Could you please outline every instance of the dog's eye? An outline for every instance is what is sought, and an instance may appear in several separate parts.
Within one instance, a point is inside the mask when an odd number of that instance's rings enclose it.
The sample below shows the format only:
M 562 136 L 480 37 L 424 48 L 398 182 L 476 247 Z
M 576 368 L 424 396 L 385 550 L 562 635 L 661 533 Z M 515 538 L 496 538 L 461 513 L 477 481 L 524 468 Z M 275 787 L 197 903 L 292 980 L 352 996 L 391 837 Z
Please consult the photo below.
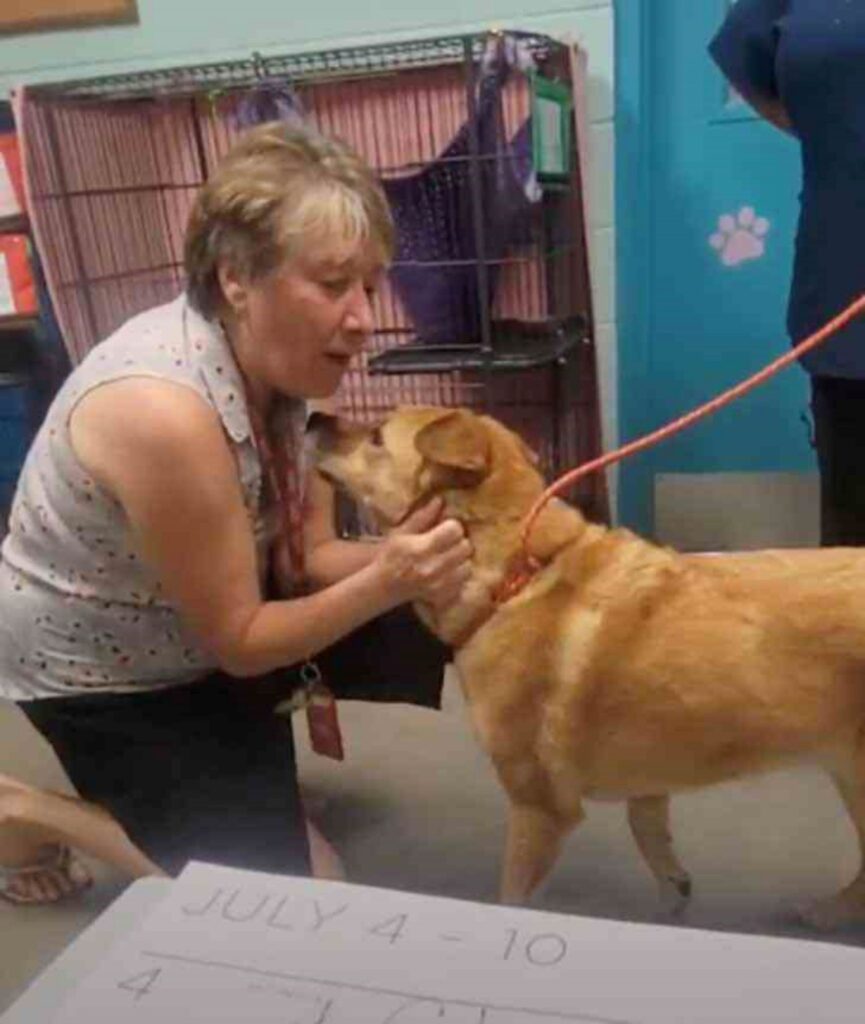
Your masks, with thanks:
M 380 427 L 375 427 L 370 434 L 369 440 L 372 445 L 379 447 L 383 445 L 383 439 L 382 432 Z

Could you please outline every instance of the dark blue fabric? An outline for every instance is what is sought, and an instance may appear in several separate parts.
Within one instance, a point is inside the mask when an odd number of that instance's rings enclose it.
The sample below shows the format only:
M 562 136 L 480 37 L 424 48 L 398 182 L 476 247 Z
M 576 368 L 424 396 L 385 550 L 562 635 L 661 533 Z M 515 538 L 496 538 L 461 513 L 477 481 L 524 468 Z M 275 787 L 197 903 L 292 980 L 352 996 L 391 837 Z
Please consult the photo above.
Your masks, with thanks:
M 710 47 L 711 54 L 727 77 L 747 97 L 777 99 L 782 103 L 801 142 L 803 178 L 794 270 L 788 312 L 788 327 L 793 341 L 801 340 L 837 314 L 865 290 L 865 4 L 860 0 L 738 0 Z M 836 338 L 805 357 L 802 364 L 814 375 L 865 379 L 865 322 L 860 318 Z

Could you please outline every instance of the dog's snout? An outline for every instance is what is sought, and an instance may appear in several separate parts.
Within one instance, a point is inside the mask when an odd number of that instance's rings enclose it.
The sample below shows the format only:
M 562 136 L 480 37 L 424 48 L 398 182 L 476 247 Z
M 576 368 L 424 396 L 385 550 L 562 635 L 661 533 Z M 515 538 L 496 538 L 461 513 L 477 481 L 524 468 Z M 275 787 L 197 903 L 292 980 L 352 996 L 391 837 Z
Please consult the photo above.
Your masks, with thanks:
M 312 453 L 318 462 L 330 456 L 346 456 L 369 435 L 369 429 L 364 425 L 360 425 L 341 417 L 330 415 L 316 411 L 310 415 L 307 424 L 307 433 L 312 439 Z

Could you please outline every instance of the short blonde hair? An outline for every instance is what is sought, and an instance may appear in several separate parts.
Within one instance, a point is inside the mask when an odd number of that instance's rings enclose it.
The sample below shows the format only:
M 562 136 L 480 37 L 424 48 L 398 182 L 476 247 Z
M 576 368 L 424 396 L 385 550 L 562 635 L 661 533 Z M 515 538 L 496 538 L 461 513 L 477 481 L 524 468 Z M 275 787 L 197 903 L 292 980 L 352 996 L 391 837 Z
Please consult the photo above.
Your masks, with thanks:
M 250 282 L 261 279 L 286 259 L 312 244 L 333 242 L 351 246 L 372 243 L 383 263 L 391 259 L 394 243 L 394 229 L 389 207 L 380 184 L 367 164 L 343 142 L 325 138 L 312 130 L 272 121 L 247 131 L 227 154 L 197 195 L 187 226 L 184 251 L 187 292 L 194 307 L 207 317 L 215 317 L 224 303 L 218 272 L 220 264 L 227 263 Z

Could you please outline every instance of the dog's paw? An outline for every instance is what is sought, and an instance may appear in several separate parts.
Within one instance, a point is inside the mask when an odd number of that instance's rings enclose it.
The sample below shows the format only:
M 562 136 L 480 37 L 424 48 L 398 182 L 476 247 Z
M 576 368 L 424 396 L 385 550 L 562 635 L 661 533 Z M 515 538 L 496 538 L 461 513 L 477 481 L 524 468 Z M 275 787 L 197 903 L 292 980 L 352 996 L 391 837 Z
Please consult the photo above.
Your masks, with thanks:
M 693 891 L 692 880 L 688 874 L 684 873 L 680 875 L 667 876 L 659 885 L 661 908 L 661 913 L 663 917 L 673 918 L 681 916 L 685 911 L 691 899 Z
M 865 922 L 865 902 L 860 898 L 853 898 L 843 893 L 804 907 L 797 908 L 797 917 L 801 923 L 815 930 L 826 932 L 834 931 L 858 922 Z

